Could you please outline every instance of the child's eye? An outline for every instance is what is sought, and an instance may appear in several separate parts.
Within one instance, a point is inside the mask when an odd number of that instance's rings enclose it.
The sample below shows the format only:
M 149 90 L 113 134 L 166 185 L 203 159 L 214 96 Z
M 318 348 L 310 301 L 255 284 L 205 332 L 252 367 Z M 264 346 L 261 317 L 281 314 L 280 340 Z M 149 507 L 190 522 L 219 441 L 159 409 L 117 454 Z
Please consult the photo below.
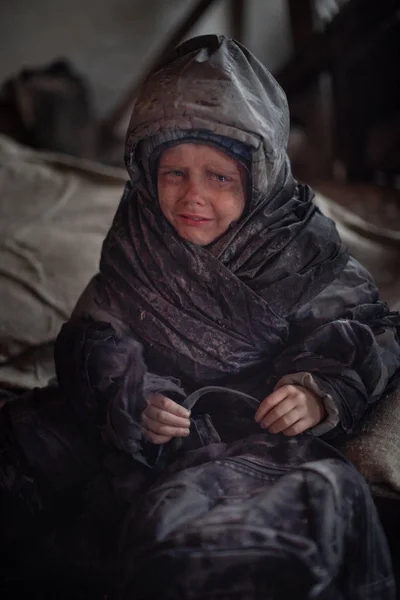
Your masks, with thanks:
M 212 177 L 219 182 L 224 183 L 230 181 L 230 180 L 227 176 L 217 173 L 211 173 Z
M 160 176 L 166 178 L 171 179 L 180 178 L 184 176 L 184 174 L 182 170 L 176 169 L 172 169 L 164 168 L 164 169 L 160 171 Z

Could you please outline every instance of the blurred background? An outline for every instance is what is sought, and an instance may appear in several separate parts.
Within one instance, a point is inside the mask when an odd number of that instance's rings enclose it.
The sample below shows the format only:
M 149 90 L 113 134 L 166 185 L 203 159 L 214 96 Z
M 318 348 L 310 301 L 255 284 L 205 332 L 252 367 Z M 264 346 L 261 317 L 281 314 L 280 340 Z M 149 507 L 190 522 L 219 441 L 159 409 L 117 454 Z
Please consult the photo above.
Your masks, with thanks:
M 399 141 L 400 130 L 399 9 L 397 0 L 366 1 L 362 0 L 168 0 L 35 0 L 2 0 L 0 4 L 0 37 L 2 44 L 0 79 L 3 83 L 1 130 L 26 143 L 99 159 L 106 163 L 121 164 L 121 150 L 115 138 L 123 137 L 137 86 L 152 66 L 172 47 L 184 39 L 198 34 L 219 32 L 240 40 L 272 71 L 287 92 L 292 112 L 291 158 L 297 176 L 305 180 L 320 178 L 338 181 L 370 181 L 399 187 L 400 156 Z M 54 60 L 62 61 L 52 73 L 43 72 Z M 8 113 L 4 112 L 9 98 Z

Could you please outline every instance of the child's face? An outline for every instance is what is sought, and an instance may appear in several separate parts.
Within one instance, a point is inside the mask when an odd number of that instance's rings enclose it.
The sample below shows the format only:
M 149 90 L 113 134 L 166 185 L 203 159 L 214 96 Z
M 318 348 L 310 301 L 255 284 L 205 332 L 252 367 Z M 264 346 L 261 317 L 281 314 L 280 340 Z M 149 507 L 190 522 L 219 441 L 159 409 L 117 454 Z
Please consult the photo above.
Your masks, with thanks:
M 245 171 L 241 164 L 224 153 L 208 145 L 193 143 L 182 143 L 166 150 L 160 158 L 158 170 L 158 196 L 161 209 L 165 217 L 181 237 L 197 245 L 208 245 L 227 231 L 232 222 L 239 220 L 245 207 Z

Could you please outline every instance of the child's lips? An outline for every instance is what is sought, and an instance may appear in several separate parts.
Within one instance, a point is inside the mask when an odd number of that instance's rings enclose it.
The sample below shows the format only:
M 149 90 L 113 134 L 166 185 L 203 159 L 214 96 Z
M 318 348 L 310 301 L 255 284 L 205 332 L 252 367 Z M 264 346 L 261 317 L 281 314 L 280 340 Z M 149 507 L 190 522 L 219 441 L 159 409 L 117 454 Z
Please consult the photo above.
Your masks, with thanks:
M 199 215 L 183 214 L 179 214 L 178 217 L 180 221 L 188 225 L 194 226 L 198 226 L 206 224 L 211 222 L 211 219 Z

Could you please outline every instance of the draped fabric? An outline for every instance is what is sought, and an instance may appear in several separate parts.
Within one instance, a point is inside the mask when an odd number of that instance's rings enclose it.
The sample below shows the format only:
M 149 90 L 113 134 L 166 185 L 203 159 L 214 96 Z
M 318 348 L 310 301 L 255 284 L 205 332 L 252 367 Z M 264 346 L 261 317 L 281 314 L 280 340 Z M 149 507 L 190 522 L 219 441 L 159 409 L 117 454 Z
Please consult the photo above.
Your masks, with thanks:
M 244 390 L 260 400 L 270 393 L 279 377 L 300 372 L 311 373 L 322 394 L 331 396 L 340 418 L 337 430 L 352 432 L 370 404 L 378 400 L 400 367 L 400 349 L 396 330 L 400 317 L 389 313 L 368 273 L 346 253 L 333 223 L 316 209 L 310 188 L 294 181 L 286 151 L 289 127 L 289 115 L 285 95 L 270 73 L 241 44 L 220 36 L 205 36 L 184 42 L 144 83 L 134 108 L 126 139 L 126 163 L 130 179 L 102 250 L 99 274 L 91 281 L 79 301 L 70 322 L 64 326 L 56 345 L 56 364 L 59 383 L 79 411 L 86 414 L 87 401 L 118 407 L 118 422 L 124 414 L 128 425 L 121 428 L 125 448 L 137 448 L 138 428 L 132 421 L 149 389 L 169 393 L 172 379 L 178 401 L 203 386 L 217 384 Z M 188 139 L 213 144 L 218 138 L 228 154 L 230 145 L 245 145 L 251 156 L 249 195 L 243 216 L 208 247 L 197 246 L 179 237 L 160 211 L 154 171 L 154 153 L 161 148 Z M 125 382 L 137 350 L 127 351 L 137 343 L 141 346 L 145 368 L 141 397 L 127 393 Z M 99 322 L 102 333 L 98 342 Z
M 127 136 L 127 163 L 131 178 L 103 248 L 99 275 L 87 296 L 89 300 L 80 303 L 75 315 L 87 311 L 96 319 L 111 321 L 118 328 L 127 329 L 144 344 L 144 348 L 165 356 L 169 368 L 178 363 L 184 379 L 199 385 L 263 368 L 266 377 L 270 363 L 288 339 L 288 316 L 306 301 L 311 299 L 336 278 L 346 264 L 347 257 L 332 222 L 321 215 L 312 202 L 313 195 L 310 188 L 294 183 L 286 155 L 289 115 L 283 93 L 267 70 L 236 42 L 212 37 L 198 41 L 199 47 L 173 60 L 149 78 L 135 107 Z M 228 132 L 232 138 L 245 143 L 252 148 L 252 192 L 248 214 L 210 247 L 199 247 L 180 238 L 161 214 L 149 164 L 150 156 L 141 147 L 141 142 L 151 136 L 151 147 L 183 137 L 187 128 L 194 132 L 200 128 L 224 137 Z

